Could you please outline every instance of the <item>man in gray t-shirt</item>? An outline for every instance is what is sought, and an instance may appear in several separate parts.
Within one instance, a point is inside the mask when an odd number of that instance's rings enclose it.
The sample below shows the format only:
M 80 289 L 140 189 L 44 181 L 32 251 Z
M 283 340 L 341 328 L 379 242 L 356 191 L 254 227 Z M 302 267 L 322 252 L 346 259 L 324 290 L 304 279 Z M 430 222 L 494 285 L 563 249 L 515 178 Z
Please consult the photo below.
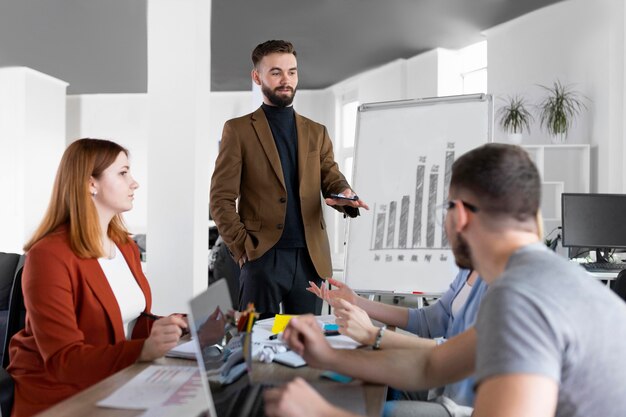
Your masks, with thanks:
M 540 243 L 519 248 L 509 259 L 504 272 L 490 287 L 482 302 L 476 325 L 478 335 L 476 373 L 477 383 L 498 375 L 523 374 L 543 375 L 558 384 L 557 416 L 625 416 L 624 391 L 626 384 L 626 304 L 614 294 L 580 267 L 557 256 Z
M 541 186 L 539 173 L 527 153 L 516 145 L 488 144 L 462 155 L 453 165 L 445 218 L 445 228 L 457 264 L 462 268 L 475 269 L 489 286 L 480 306 L 476 326 L 438 346 L 432 348 L 370 351 L 361 349 L 350 351 L 333 350 L 325 340 L 313 316 L 293 318 L 283 333 L 283 339 L 312 366 L 404 389 L 416 390 L 448 384 L 474 374 L 476 382 L 476 397 L 473 416 L 522 417 L 623 417 L 626 413 L 626 304 L 578 266 L 552 253 L 541 242 L 539 206 Z M 266 391 L 265 410 L 268 416 L 304 415 L 303 406 L 309 416 L 339 415 L 346 416 L 351 414 L 333 408 L 301 381 L 295 381 L 286 387 Z M 380 330 L 374 346 L 379 346 L 386 333 Z M 424 415 L 425 410 L 417 408 L 407 415 Z

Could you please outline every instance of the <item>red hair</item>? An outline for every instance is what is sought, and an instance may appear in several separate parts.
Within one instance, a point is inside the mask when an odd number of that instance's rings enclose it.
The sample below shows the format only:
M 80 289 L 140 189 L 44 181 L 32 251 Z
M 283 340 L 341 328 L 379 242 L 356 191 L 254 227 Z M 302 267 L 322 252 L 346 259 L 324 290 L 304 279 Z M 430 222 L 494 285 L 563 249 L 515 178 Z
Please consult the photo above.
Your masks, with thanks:
M 122 151 L 128 156 L 128 150 L 113 142 L 106 140 L 85 138 L 75 141 L 65 150 L 57 172 L 49 205 L 45 215 L 39 226 L 31 238 L 23 247 L 26 252 L 36 243 L 63 225 L 67 225 L 71 249 L 79 258 L 96 258 L 105 256 L 101 241 L 99 219 L 97 211 L 90 195 L 89 186 L 90 177 L 98 179 L 106 168 L 112 164 Z M 117 244 L 123 244 L 129 242 L 129 235 L 120 214 L 113 217 L 108 226 L 108 236 Z

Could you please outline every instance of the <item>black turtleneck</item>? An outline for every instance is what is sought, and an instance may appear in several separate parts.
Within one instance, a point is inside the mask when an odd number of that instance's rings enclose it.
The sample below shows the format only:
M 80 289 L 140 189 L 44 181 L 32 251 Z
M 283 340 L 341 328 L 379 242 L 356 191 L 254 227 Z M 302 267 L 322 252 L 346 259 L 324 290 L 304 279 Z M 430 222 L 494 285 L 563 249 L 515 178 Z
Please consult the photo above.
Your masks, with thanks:
M 297 133 L 295 122 L 295 112 L 293 107 L 278 107 L 262 104 L 262 108 L 268 120 L 280 158 L 287 193 L 286 214 L 282 236 L 274 247 L 281 248 L 301 248 L 306 246 L 301 210 L 299 192 L 298 164 L 297 157 L 298 152 Z

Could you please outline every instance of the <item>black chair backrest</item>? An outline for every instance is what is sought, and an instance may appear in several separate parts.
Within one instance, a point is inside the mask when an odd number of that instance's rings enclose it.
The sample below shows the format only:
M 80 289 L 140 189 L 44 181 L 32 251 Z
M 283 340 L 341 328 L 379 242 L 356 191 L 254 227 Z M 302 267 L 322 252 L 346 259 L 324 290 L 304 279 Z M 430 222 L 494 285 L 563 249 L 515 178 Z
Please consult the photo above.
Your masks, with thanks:
M 625 302 L 626 300 L 626 270 L 621 270 L 614 282 L 612 283 L 611 287 Z
M 13 284 L 11 288 L 11 292 L 9 302 L 5 338 L 3 349 L 2 367 L 5 368 L 9 365 L 9 357 L 8 353 L 9 347 L 9 342 L 12 336 L 25 327 L 25 316 L 26 312 L 22 290 L 22 271 L 26 255 L 21 255 L 14 274 Z
M 20 259 L 20 255 L 15 253 L 6 253 L 0 252 L 0 310 L 8 310 L 8 306 L 10 297 L 10 293 L 13 282 L 16 269 Z
M 8 319 L 8 313 L 11 290 L 13 283 L 16 269 L 20 259 L 20 255 L 15 253 L 8 253 L 0 252 L 0 347 L 4 346 L 6 328 L 6 324 Z M 0 364 L 2 359 L 2 351 L 0 351 Z

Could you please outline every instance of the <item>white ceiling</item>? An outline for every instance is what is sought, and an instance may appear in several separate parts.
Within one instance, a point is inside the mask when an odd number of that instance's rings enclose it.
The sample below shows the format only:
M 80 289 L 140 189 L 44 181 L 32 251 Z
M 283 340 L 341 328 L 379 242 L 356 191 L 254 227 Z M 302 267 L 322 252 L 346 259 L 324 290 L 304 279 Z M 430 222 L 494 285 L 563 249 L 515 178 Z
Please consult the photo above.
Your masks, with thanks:
M 213 91 L 250 90 L 251 51 L 259 43 L 269 39 L 286 39 L 293 42 L 298 53 L 300 80 L 299 88 L 306 89 L 324 88 L 363 71 L 400 58 L 406 58 L 437 47 L 456 49 L 481 40 L 481 31 L 559 0 L 240 0 L 213 0 L 211 30 L 211 74 Z M 145 92 L 147 85 L 147 43 L 146 0 L 0 0 L 0 66 L 24 65 L 70 82 L 69 93 L 128 93 Z

